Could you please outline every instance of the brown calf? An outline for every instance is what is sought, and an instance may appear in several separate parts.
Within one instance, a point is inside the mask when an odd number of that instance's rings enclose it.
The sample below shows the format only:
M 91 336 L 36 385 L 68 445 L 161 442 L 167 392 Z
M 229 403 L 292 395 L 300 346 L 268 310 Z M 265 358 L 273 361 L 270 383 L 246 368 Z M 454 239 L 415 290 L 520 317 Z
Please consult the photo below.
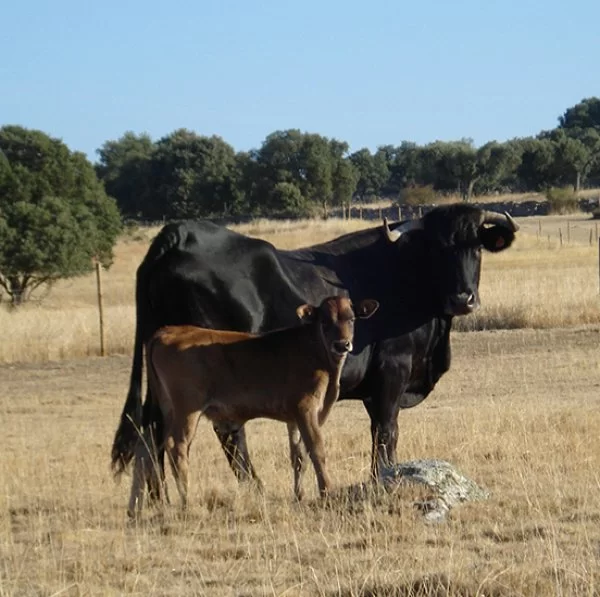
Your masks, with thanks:
M 325 454 L 320 428 L 339 394 L 339 378 L 346 356 L 352 349 L 355 318 L 369 318 L 379 306 L 374 300 L 364 300 L 354 311 L 349 298 L 331 297 L 324 300 L 319 307 L 304 305 L 296 310 L 305 325 L 276 331 L 257 337 L 236 332 L 224 332 L 188 326 L 162 328 L 147 344 L 148 383 L 165 419 L 167 448 L 183 506 L 187 505 L 189 450 L 201 413 L 215 422 L 240 426 L 250 419 L 263 417 L 288 423 L 295 476 L 295 490 L 297 497 L 301 497 L 302 450 L 299 445 L 298 430 L 313 462 L 321 495 L 326 495 L 331 483 L 325 469 Z M 130 515 L 141 512 L 143 488 L 146 477 L 153 474 L 152 467 L 144 467 L 145 456 L 137 454 L 129 510 Z

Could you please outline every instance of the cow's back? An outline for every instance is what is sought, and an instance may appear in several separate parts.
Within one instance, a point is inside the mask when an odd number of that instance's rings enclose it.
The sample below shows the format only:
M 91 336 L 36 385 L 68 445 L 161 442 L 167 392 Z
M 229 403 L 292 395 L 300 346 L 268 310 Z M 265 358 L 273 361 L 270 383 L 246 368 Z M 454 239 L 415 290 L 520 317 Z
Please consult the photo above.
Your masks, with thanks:
M 207 222 L 184 222 L 155 240 L 156 244 L 170 242 L 169 250 L 148 252 L 157 255 L 157 259 L 146 259 L 140 268 L 140 281 L 151 309 L 148 319 L 150 323 L 150 333 L 162 326 L 191 324 L 207 328 L 248 332 L 267 331 L 296 324 L 295 309 L 305 299 L 281 266 L 278 251 L 268 242 L 247 237 Z

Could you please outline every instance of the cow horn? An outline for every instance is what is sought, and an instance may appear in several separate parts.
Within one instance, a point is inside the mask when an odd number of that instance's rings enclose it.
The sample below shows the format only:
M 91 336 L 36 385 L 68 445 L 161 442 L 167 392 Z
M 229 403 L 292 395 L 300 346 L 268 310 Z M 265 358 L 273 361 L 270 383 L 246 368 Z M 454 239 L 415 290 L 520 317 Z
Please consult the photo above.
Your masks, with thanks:
M 496 212 L 486 210 L 482 212 L 481 223 L 495 224 L 506 227 L 513 232 L 517 232 L 519 229 L 518 225 L 506 210 L 503 214 Z
M 394 243 L 398 241 L 403 234 L 411 230 L 422 229 L 423 225 L 421 219 L 417 219 L 404 222 L 398 226 L 393 230 L 390 229 L 387 217 L 384 217 L 383 222 L 383 226 L 386 237 L 390 243 Z

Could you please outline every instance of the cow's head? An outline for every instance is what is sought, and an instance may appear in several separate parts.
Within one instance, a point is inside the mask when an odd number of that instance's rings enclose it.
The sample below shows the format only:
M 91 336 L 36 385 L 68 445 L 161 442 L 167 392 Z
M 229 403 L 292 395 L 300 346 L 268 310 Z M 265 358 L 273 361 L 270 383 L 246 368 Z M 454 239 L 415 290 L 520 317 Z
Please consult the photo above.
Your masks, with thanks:
M 389 242 L 398 243 L 403 238 L 410 239 L 409 230 L 419 230 L 425 247 L 426 263 L 421 264 L 433 290 L 438 296 L 443 313 L 451 316 L 468 314 L 475 310 L 480 304 L 478 287 L 479 285 L 482 248 L 492 252 L 498 252 L 509 247 L 513 242 L 518 226 L 508 213 L 503 214 L 484 210 L 468 205 L 457 204 L 435 208 L 421 218 L 403 223 L 392 230 L 384 219 L 384 233 Z
M 374 300 L 366 299 L 354 306 L 349 298 L 335 296 L 324 299 L 318 307 L 306 304 L 297 308 L 297 314 L 302 322 L 317 325 L 320 331 L 320 338 L 327 352 L 336 360 L 344 358 L 353 348 L 354 326 L 355 319 L 366 319 L 372 316 L 379 307 L 379 303 Z

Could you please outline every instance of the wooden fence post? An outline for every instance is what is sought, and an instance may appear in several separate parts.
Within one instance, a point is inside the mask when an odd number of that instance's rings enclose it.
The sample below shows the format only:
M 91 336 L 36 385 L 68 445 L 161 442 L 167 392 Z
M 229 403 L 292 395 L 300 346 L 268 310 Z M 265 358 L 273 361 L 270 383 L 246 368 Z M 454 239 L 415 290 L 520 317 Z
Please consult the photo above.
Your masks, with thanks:
M 560 246 L 562 249 L 563 241 L 562 228 L 559 228 L 559 236 Z
M 95 263 L 96 271 L 97 289 L 97 293 L 99 316 L 100 342 L 100 355 L 105 357 L 105 338 L 104 329 L 103 306 L 103 297 L 102 284 L 101 265 L 100 261 L 96 260 Z

